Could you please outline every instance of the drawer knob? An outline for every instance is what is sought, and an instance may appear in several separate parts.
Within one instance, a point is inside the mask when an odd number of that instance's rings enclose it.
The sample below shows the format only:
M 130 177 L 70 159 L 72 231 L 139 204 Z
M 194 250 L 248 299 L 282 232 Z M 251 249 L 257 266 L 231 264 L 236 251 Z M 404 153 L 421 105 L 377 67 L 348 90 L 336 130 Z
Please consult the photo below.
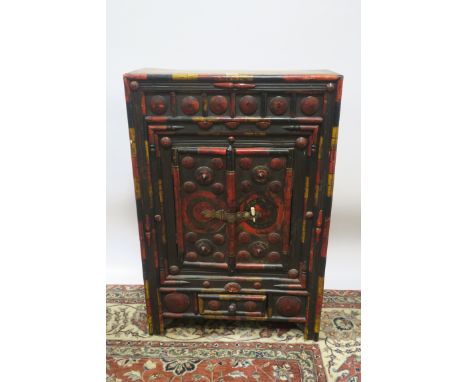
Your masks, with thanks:
M 237 307 L 235 303 L 231 303 L 228 307 L 228 311 L 231 313 L 237 312 L 236 311 Z

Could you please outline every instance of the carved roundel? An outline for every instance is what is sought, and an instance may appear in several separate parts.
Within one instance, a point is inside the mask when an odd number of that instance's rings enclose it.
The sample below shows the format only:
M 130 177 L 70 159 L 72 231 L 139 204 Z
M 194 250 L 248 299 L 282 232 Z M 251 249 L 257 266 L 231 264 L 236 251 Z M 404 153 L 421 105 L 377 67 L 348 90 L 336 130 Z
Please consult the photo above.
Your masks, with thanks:
M 301 311 L 302 304 L 301 300 L 297 297 L 293 296 L 283 296 L 278 298 L 276 302 L 276 311 L 281 315 L 287 317 L 291 317 L 299 315 Z
M 252 312 L 256 310 L 257 308 L 257 303 L 254 301 L 246 301 L 243 305 L 244 310 L 248 312 Z
M 241 183 L 241 190 L 245 193 L 250 192 L 250 191 L 252 187 L 252 183 L 248 180 L 243 180 Z
M 187 252 L 185 256 L 185 259 L 190 262 L 194 262 L 197 261 L 198 257 L 198 254 L 196 252 L 192 251 L 188 252 Z
M 203 256 L 207 256 L 211 254 L 213 250 L 213 247 L 212 242 L 206 239 L 199 239 L 195 244 L 196 250 L 199 255 Z
M 197 188 L 196 184 L 194 182 L 188 181 L 183 183 L 183 188 L 186 193 L 193 193 Z
M 247 115 L 251 115 L 255 113 L 257 109 L 257 101 L 254 96 L 248 95 L 247 95 L 242 97 L 239 103 L 239 107 L 243 114 Z
M 220 115 L 226 112 L 226 111 L 228 107 L 228 102 L 226 98 L 226 97 L 219 95 L 212 97 L 209 102 L 209 106 L 211 111 L 215 114 Z
M 183 167 L 189 169 L 194 167 L 195 163 L 195 161 L 193 157 L 191 156 L 186 156 L 182 158 L 181 163 Z
M 213 236 L 213 242 L 218 245 L 223 245 L 225 243 L 225 239 L 224 235 L 220 234 L 216 234 L 214 235 Z
M 219 170 L 224 168 L 224 163 L 222 159 L 220 158 L 213 158 L 212 160 L 211 158 L 211 163 L 212 167 L 218 170 Z
M 188 115 L 192 115 L 196 114 L 199 110 L 199 102 L 196 97 L 191 96 L 187 96 L 182 99 L 181 105 L 181 109 L 184 114 Z
M 263 242 L 259 241 L 257 241 L 255 242 L 249 246 L 249 251 L 253 257 L 258 258 L 264 257 L 266 252 L 267 246 L 267 244 Z
M 167 110 L 167 105 L 166 101 L 163 96 L 158 95 L 156 95 L 151 98 L 150 103 L 150 107 L 153 113 L 157 115 L 161 115 L 165 113 Z
M 239 165 L 242 169 L 247 170 L 249 170 L 251 168 L 252 164 L 252 159 L 244 157 L 239 160 Z
M 281 237 L 278 233 L 274 232 L 272 232 L 268 234 L 268 240 L 271 244 L 275 244 L 280 242 L 281 241 Z
M 277 263 L 279 262 L 281 258 L 279 253 L 275 251 L 271 251 L 273 252 L 268 253 L 267 257 L 267 261 L 270 263 Z
M 220 309 L 221 307 L 221 302 L 218 300 L 211 300 L 207 302 L 207 307 L 210 309 L 208 310 L 216 311 Z
M 285 163 L 285 162 L 284 158 L 273 158 L 270 163 L 270 167 L 275 170 L 279 170 L 283 168 Z
M 188 296 L 183 293 L 174 292 L 167 294 L 164 298 L 164 304 L 168 311 L 174 313 L 181 313 L 186 312 L 190 305 L 190 300 Z
M 317 98 L 313 96 L 309 96 L 304 98 L 301 102 L 301 111 L 306 115 L 312 115 L 318 110 L 319 102 L 318 98 Z
M 286 99 L 284 97 L 278 96 L 271 99 L 270 104 L 270 108 L 271 112 L 275 115 L 282 115 L 286 112 L 288 107 L 288 103 Z
M 223 252 L 218 251 L 213 254 L 213 258 L 214 258 L 216 262 L 223 262 L 225 260 L 225 256 Z
M 253 206 L 259 215 L 255 222 L 251 220 L 244 221 L 239 224 L 243 230 L 255 235 L 262 234 L 266 234 L 275 230 L 277 226 L 281 226 L 284 212 L 284 202 L 275 194 L 268 194 L 270 195 L 251 193 L 245 200 L 241 202 L 240 209 L 242 211 L 250 211 Z
M 249 243 L 250 239 L 250 235 L 246 232 L 240 232 L 238 236 L 238 239 L 240 243 L 245 244 Z
M 237 260 L 240 262 L 244 262 L 249 260 L 250 258 L 250 254 L 249 252 L 245 250 L 242 250 L 237 253 Z
M 269 169 L 265 166 L 257 166 L 253 169 L 252 176 L 253 180 L 259 184 L 263 184 L 267 182 L 269 178 L 270 174 L 270 173 Z
M 198 235 L 194 232 L 187 232 L 185 235 L 185 240 L 191 243 L 195 243 L 196 239 L 197 241 Z
M 214 177 L 212 169 L 206 166 L 202 166 L 197 169 L 195 173 L 195 177 L 198 183 L 202 185 L 210 185 L 213 181 Z
M 271 192 L 278 193 L 282 190 L 282 185 L 280 181 L 279 181 L 276 180 L 269 183 L 268 187 Z
M 222 194 L 224 191 L 224 185 L 221 183 L 214 183 L 211 188 L 213 193 L 218 194 Z

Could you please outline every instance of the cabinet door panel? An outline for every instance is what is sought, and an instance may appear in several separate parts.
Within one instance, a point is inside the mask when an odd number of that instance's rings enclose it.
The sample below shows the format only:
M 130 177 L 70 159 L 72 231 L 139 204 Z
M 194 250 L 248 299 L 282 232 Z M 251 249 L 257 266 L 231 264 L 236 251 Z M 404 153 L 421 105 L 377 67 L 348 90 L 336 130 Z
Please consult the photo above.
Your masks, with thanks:
M 289 261 L 289 238 L 293 172 L 292 165 L 293 149 L 263 148 L 236 148 L 236 181 L 239 211 L 255 211 L 256 218 L 240 222 L 237 227 L 237 248 L 236 269 L 267 270 L 283 270 Z
M 226 178 L 225 172 L 226 162 L 226 149 L 214 147 L 181 147 L 173 149 L 172 172 L 173 189 L 175 200 L 176 230 L 178 254 L 181 258 L 183 268 L 227 269 L 227 252 L 226 223 L 222 220 L 213 218 L 214 212 L 226 209 L 226 192 L 225 188 Z

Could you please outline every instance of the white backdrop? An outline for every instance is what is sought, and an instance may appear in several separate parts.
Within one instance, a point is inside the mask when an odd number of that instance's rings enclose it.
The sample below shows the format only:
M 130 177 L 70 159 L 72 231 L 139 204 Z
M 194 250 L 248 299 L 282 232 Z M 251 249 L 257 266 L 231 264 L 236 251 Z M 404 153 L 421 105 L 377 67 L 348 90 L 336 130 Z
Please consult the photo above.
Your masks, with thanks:
M 330 234 L 325 287 L 340 289 L 360 289 L 360 5 L 359 0 L 291 0 L 287 1 L 241 0 L 229 3 L 217 0 L 199 1 L 112 0 L 107 2 L 107 283 L 142 283 L 136 212 L 134 198 L 122 73 L 145 67 L 196 70 L 273 70 L 330 69 L 344 75 L 344 80 L 331 228 Z

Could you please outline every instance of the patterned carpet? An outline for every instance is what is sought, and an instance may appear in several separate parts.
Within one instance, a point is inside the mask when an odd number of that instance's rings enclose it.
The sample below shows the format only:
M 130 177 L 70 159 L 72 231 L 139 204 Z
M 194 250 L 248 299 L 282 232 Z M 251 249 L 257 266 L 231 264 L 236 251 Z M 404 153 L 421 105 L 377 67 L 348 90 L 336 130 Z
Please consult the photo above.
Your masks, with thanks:
M 277 381 L 307 382 L 317 381 L 360 382 L 360 291 L 340 290 L 325 290 L 320 342 L 304 341 L 302 330 L 293 324 L 211 320 L 199 322 L 183 320 L 176 320 L 168 324 L 165 336 L 151 336 L 147 334 L 143 287 L 139 285 L 107 285 L 107 382 L 148 381 L 188 382 L 197 381 L 224 382 Z

